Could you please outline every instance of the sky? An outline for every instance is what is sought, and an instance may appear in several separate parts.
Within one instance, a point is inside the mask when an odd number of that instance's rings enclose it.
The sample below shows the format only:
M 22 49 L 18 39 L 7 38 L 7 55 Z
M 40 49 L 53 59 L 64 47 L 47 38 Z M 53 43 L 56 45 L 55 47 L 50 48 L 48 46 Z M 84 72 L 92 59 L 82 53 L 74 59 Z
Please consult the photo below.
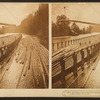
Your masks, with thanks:
M 62 4 L 53 4 L 52 7 L 52 21 L 55 22 L 56 22 L 56 18 L 59 14 L 60 15 L 64 14 L 71 20 L 85 21 L 88 22 L 99 23 L 100 25 L 100 3 L 66 3 Z M 85 24 L 79 24 L 79 26 L 83 28 L 84 27 L 89 26 Z M 65 6 L 65 11 L 64 9 Z
M 0 23 L 14 24 L 19 25 L 23 19 L 27 17 L 30 13 L 33 13 L 34 14 L 38 8 L 39 6 L 39 4 L 37 3 L 0 3 Z

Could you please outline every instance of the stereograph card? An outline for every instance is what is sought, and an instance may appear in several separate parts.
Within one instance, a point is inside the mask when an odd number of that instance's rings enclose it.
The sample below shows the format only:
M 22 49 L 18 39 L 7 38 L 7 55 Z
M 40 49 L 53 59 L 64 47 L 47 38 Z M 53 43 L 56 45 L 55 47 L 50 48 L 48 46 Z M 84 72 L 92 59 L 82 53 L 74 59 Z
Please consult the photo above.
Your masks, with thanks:
M 99 76 L 100 72 L 100 25 L 100 3 L 86 3 L 78 2 L 71 3 L 65 2 L 66 3 L 58 2 L 60 3 L 47 2 L 15 2 L 17 3 L 11 2 L 0 2 L 0 97 L 100 97 L 100 80 Z

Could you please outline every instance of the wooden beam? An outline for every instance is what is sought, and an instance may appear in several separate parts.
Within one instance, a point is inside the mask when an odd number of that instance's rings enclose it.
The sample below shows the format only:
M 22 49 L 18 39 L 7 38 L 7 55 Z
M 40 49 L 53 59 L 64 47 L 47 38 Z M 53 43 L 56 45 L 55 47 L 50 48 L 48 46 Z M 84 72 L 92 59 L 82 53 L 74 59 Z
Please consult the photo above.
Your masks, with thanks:
M 0 25 L 5 25 L 12 26 L 16 26 L 14 24 L 10 24 L 4 23 L 0 23 Z
M 100 26 L 100 24 L 99 23 L 95 23 L 82 21 L 73 20 L 69 20 L 70 22 L 74 22 L 87 24 L 97 25 Z

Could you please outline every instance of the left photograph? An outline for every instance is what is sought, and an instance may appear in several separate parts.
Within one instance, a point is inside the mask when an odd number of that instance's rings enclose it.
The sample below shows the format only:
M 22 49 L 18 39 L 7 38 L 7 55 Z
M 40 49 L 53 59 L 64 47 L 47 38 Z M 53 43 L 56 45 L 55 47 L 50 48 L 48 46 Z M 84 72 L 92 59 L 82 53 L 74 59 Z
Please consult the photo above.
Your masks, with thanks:
M 25 89 L 48 88 L 49 78 L 49 32 L 49 9 L 48 4 L 42 3 L 44 4 L 34 3 L 0 3 L 0 88 L 3 89 Z

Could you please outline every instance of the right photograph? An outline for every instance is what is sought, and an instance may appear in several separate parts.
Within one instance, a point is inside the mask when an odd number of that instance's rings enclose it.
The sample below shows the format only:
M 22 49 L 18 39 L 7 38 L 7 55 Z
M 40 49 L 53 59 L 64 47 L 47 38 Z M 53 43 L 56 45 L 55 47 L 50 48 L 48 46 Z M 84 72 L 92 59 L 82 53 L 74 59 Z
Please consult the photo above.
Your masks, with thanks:
M 99 79 L 100 71 L 100 3 L 60 3 L 56 4 L 52 4 L 52 88 L 100 88 L 100 77 Z

